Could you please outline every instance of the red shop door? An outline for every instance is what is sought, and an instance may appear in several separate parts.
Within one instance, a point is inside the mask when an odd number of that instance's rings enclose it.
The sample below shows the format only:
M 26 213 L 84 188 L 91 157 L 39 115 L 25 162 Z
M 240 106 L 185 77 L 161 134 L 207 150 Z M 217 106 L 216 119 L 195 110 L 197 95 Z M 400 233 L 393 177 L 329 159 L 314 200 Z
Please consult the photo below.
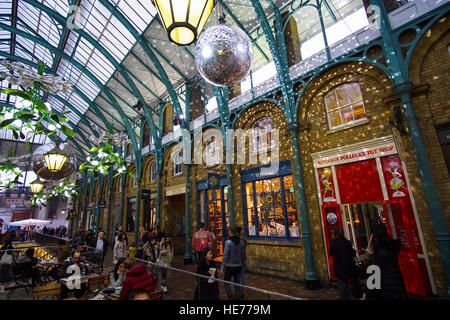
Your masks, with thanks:
M 342 222 L 339 205 L 335 204 L 324 204 L 322 207 L 323 221 L 324 223 L 327 251 L 328 258 L 330 270 L 332 280 L 337 280 L 334 275 L 333 264 L 333 257 L 329 253 L 330 247 L 330 243 L 334 238 L 334 230 L 338 228 L 342 228 Z
M 417 255 L 416 245 L 413 239 L 413 232 L 412 228 L 409 224 L 406 214 L 406 206 L 403 200 L 397 200 L 395 201 L 383 201 L 383 207 L 388 231 L 393 239 L 397 239 L 401 241 L 401 248 L 398 256 L 398 260 L 407 292 L 422 296 L 426 296 L 425 286 Z

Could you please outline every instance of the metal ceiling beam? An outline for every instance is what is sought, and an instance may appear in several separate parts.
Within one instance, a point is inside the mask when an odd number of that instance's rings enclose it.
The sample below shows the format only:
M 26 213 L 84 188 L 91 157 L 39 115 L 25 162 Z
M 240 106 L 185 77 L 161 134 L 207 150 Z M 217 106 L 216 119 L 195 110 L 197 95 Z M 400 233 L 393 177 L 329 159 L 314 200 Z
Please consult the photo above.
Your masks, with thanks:
M 250 34 L 242 24 L 237 18 L 232 11 L 226 4 L 223 0 L 217 0 L 228 13 L 236 24 L 247 34 L 250 39 L 254 44 L 258 50 L 263 56 L 268 63 L 270 60 L 270 59 L 256 42 L 251 36 Z
M 96 83 L 101 90 L 110 98 L 113 106 L 119 113 L 119 115 L 123 118 L 126 129 L 132 141 L 134 151 L 136 155 L 140 154 L 139 152 L 137 143 L 133 132 L 128 122 L 127 117 L 116 100 L 114 98 L 111 93 L 109 88 L 105 85 L 104 85 L 83 66 L 72 57 L 54 47 L 47 43 L 46 47 L 47 47 L 55 53 L 63 56 L 67 60 L 77 67 L 81 71 L 83 72 Z M 92 37 L 82 29 L 75 29 L 72 31 L 76 32 L 97 49 L 116 67 L 116 70 L 122 73 L 121 66 L 103 46 L 99 44 L 97 40 Z M 62 25 L 67 24 L 67 19 L 47 6 L 35 0 L 21 0 L 30 4 L 43 11 Z

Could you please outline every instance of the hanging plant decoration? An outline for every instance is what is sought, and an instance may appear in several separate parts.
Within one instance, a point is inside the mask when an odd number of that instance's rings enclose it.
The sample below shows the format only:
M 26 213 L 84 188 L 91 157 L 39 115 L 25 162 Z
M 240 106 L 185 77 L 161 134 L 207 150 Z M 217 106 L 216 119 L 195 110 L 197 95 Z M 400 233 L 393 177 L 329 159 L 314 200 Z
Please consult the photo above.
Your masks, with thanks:
M 118 172 L 113 176 L 115 177 L 120 174 L 127 173 L 130 177 L 134 178 L 133 174 L 129 168 L 131 164 L 127 162 L 120 157 L 118 153 L 114 152 L 114 148 L 111 140 L 108 140 L 108 143 L 101 147 L 94 147 L 89 150 L 92 154 L 92 157 L 87 157 L 87 161 L 81 164 L 79 168 L 80 172 L 88 171 L 93 172 L 95 176 L 99 173 L 103 174 L 107 173 L 112 169 Z
M 65 92 L 71 87 L 70 83 L 58 78 L 54 78 L 50 75 L 43 75 L 45 68 L 45 64 L 38 60 L 38 69 L 37 73 L 30 69 L 16 62 L 11 63 L 3 59 L 0 63 L 8 69 L 10 73 L 3 73 L 2 78 L 8 79 L 10 83 L 27 88 L 28 91 L 8 88 L 1 91 L 3 94 L 15 96 L 22 99 L 13 106 L 8 107 L 0 106 L 0 129 L 10 129 L 15 139 L 25 139 L 28 133 L 51 135 L 56 136 L 58 132 L 62 132 L 68 136 L 74 137 L 74 133 L 68 126 L 64 125 L 68 119 L 55 113 L 47 105 L 42 102 L 41 90 L 49 91 L 55 94 L 60 91 Z M 64 111 L 62 115 L 69 113 L 71 111 Z M 43 122 L 47 123 L 47 129 L 44 125 Z M 27 139 L 27 149 L 29 145 L 29 141 Z M 33 135 L 28 135 L 29 140 Z

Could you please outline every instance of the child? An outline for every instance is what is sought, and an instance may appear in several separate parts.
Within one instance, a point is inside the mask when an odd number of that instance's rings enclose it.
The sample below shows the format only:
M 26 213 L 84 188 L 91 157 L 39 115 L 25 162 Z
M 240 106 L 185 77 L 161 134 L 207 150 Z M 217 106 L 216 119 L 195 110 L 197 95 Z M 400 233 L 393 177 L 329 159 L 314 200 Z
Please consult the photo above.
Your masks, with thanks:
M 137 253 L 136 245 L 135 242 L 132 242 L 127 251 L 127 257 L 130 258 L 135 258 Z

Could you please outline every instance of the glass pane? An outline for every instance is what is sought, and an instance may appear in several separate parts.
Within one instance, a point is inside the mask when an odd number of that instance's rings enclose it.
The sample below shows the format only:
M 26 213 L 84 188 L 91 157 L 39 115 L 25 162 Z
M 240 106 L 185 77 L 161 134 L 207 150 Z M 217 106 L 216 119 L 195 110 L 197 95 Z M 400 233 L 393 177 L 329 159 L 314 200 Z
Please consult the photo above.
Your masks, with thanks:
M 346 90 L 345 85 L 344 87 L 340 87 L 336 89 L 337 98 L 338 100 L 338 104 L 339 106 L 343 106 L 349 104 L 349 97 Z
M 326 107 L 328 111 L 330 111 L 335 109 L 339 106 L 337 104 L 335 92 L 334 91 L 327 95 L 326 94 L 325 101 Z
M 252 183 L 248 182 L 245 187 L 246 195 L 247 206 L 248 232 L 250 236 L 255 236 L 256 234 L 256 228 L 255 215 L 253 203 L 253 192 Z
M 353 111 L 351 106 L 340 109 L 342 110 L 341 111 L 341 115 L 343 123 L 345 123 L 350 122 L 354 120 L 353 117 Z
M 351 103 L 354 103 L 359 101 L 362 100 L 362 97 L 360 89 L 359 84 L 355 83 L 354 84 L 348 85 L 347 88 L 347 92 Z
M 358 103 L 353 105 L 353 112 L 354 118 L 355 120 L 360 119 L 366 118 L 365 117 L 365 112 L 364 107 L 362 101 Z
M 297 217 L 297 206 L 295 196 L 295 192 L 293 184 L 293 180 L 292 176 L 285 176 L 283 182 L 284 182 L 286 206 L 288 219 L 288 223 L 289 233 L 290 237 L 299 237 L 299 225 Z
M 221 198 L 221 194 L 220 189 L 216 189 L 215 192 L 216 199 L 220 199 Z
M 209 190 L 207 191 L 208 193 L 208 200 L 212 200 L 213 190 Z
M 329 114 L 330 124 L 332 128 L 338 126 L 342 124 L 339 111 L 334 111 Z

